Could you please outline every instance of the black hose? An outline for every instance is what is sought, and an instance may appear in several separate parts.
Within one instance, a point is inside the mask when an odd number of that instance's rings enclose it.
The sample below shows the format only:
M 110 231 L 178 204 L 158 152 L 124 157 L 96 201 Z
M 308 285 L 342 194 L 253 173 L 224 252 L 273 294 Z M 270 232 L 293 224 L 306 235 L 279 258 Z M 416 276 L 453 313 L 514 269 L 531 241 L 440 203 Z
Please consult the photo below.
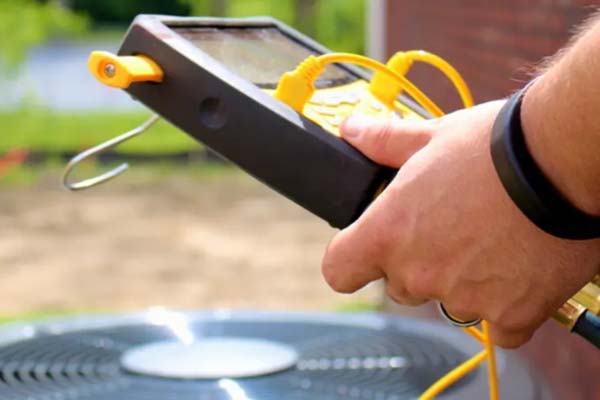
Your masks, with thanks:
M 576 333 L 598 348 L 600 350 L 600 317 L 596 316 L 596 315 L 589 311 L 585 311 L 580 317 L 577 321 L 572 331 L 572 332 Z

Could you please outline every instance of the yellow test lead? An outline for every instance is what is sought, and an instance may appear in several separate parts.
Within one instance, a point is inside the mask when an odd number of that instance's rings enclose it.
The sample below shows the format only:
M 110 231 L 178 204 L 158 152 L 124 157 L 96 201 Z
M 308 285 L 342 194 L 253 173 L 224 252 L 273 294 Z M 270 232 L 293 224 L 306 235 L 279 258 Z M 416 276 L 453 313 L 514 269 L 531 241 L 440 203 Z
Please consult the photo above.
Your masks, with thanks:
M 407 58 L 410 62 L 409 67 L 416 61 L 428 64 L 434 67 L 444 74 L 452 83 L 456 89 L 465 107 L 471 107 L 474 103 L 472 95 L 466 83 L 460 74 L 452 65 L 442 58 L 432 53 L 421 50 L 412 50 L 403 53 L 403 57 Z
M 330 53 L 316 57 L 311 55 L 307 58 L 292 71 L 286 72 L 280 80 L 274 94 L 274 97 L 290 106 L 298 112 L 302 113 L 305 105 L 310 99 L 315 92 L 315 88 L 314 84 L 318 76 L 328 64 L 337 63 L 351 63 L 380 72 L 388 76 L 399 84 L 402 88 L 409 95 L 427 111 L 434 117 L 439 117 L 443 115 L 441 109 L 410 81 L 385 65 L 377 61 L 364 56 L 347 53 Z
M 488 377 L 490 396 L 490 400 L 499 400 L 499 388 L 497 374 L 497 370 L 494 345 L 491 340 L 489 333 L 489 325 L 487 321 L 482 321 L 483 334 L 485 342 L 484 342 L 487 353 L 488 363 Z
M 484 349 L 452 370 L 437 381 L 426 390 L 419 398 L 419 400 L 432 400 L 450 386 L 479 366 L 487 358 L 487 350 Z

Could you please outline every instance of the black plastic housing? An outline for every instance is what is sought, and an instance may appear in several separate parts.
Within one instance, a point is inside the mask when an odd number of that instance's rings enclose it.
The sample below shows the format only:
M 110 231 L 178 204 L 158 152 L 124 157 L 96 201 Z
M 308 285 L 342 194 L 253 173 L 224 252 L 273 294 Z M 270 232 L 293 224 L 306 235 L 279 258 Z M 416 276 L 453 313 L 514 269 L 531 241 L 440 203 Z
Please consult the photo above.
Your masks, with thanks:
M 329 133 L 251 83 L 234 74 L 224 66 L 168 27 L 173 26 L 191 27 L 195 26 L 276 27 L 286 35 L 319 53 L 326 53 L 327 49 L 277 21 L 269 18 L 230 19 L 200 18 L 141 15 L 132 22 L 119 51 L 120 55 L 144 54 L 158 63 L 164 71 L 164 80 L 160 83 L 134 83 L 126 90 L 134 97 L 191 136 L 272 188 L 328 222 L 335 227 L 342 228 L 353 222 L 374 198 L 376 191 L 390 180 L 395 171 L 375 164 L 345 142 Z M 360 78 L 367 78 L 359 70 L 343 67 Z

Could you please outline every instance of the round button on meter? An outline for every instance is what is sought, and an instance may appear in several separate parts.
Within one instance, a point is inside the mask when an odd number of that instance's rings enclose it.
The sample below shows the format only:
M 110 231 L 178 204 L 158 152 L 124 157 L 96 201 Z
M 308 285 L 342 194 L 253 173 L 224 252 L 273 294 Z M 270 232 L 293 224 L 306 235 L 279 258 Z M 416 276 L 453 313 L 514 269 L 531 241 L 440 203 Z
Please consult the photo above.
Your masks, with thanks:
M 200 105 L 200 119 L 203 125 L 211 129 L 219 129 L 223 127 L 226 123 L 227 117 L 226 109 L 222 100 L 218 98 L 214 97 L 208 97 L 202 101 Z

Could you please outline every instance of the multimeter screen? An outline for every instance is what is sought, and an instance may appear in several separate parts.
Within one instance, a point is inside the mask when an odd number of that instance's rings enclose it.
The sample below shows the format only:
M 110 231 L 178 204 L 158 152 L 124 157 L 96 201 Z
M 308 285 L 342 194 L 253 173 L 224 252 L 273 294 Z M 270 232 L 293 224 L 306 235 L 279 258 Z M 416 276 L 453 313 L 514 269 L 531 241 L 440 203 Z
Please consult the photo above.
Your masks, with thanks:
M 177 33 L 181 35 L 203 51 L 223 64 L 235 73 L 262 88 L 275 88 L 282 74 L 293 69 L 308 56 L 315 52 L 282 33 L 279 29 L 272 27 L 227 27 L 223 28 L 207 27 L 172 27 Z M 342 68 L 333 65 L 328 67 L 320 76 L 315 85 L 320 88 L 337 86 L 349 83 L 357 79 L 354 75 Z

